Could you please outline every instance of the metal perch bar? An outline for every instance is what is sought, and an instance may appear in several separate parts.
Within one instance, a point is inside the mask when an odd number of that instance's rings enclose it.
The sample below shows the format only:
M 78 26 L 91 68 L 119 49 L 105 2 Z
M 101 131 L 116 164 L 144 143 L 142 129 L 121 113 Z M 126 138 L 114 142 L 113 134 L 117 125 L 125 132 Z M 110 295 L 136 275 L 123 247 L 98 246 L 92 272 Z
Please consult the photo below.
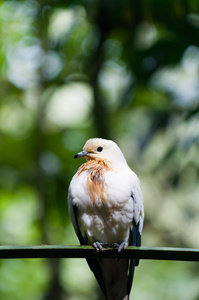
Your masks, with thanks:
M 74 246 L 43 245 L 39 246 L 0 246 L 0 259 L 6 259 L 29 258 L 136 258 L 148 260 L 164 260 L 187 261 L 199 261 L 199 249 L 175 248 L 166 248 L 130 247 L 118 254 L 117 249 L 105 248 L 103 252 L 98 253 L 94 250 L 92 246 Z

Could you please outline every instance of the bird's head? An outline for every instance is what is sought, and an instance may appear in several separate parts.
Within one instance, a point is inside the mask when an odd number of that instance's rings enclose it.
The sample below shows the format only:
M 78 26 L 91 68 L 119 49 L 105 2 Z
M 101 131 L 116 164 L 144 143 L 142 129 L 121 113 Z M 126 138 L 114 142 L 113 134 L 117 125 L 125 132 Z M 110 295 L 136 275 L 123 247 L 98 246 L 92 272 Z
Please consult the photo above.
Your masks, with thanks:
M 84 157 L 87 160 L 105 160 L 110 163 L 119 163 L 126 162 L 126 161 L 122 152 L 115 142 L 109 140 L 98 138 L 92 138 L 94 139 L 89 139 L 85 144 L 83 148 L 83 151 L 76 154 L 74 158 Z

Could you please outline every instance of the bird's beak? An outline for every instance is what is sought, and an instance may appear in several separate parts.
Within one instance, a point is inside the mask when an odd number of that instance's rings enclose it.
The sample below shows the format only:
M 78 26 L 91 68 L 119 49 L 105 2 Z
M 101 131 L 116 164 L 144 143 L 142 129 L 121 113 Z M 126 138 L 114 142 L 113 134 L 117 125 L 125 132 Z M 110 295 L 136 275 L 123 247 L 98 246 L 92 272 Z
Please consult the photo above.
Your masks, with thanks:
M 86 151 L 82 151 L 78 153 L 73 157 L 76 158 L 83 157 L 87 155 L 87 152 Z

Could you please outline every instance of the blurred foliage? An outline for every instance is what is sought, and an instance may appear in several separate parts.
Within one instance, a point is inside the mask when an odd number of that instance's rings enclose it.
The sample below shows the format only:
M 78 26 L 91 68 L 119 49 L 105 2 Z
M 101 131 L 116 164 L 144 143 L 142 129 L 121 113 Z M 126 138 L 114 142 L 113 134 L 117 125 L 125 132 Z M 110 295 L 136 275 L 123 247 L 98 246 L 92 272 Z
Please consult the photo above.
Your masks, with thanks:
M 146 246 L 199 247 L 199 85 L 199 13 L 199 4 L 197 0 L 169 1 L 147 0 L 88 1 L 34 0 L 14 1 L 0 1 L 0 66 L 0 240 L 1 244 L 78 244 L 68 216 L 67 207 L 67 191 L 70 180 L 81 162 L 72 159 L 88 138 L 96 136 L 113 139 L 119 144 L 132 168 L 139 176 L 142 184 L 145 203 L 145 223 L 142 244 Z M 0 298 L 8 300 L 27 299 L 70 300 L 81 299 L 103 299 L 94 279 L 84 260 L 6 260 L 0 262 Z M 138 300 L 152 299 L 199 300 L 199 269 L 197 263 L 163 262 L 142 262 L 136 272 L 132 295 Z

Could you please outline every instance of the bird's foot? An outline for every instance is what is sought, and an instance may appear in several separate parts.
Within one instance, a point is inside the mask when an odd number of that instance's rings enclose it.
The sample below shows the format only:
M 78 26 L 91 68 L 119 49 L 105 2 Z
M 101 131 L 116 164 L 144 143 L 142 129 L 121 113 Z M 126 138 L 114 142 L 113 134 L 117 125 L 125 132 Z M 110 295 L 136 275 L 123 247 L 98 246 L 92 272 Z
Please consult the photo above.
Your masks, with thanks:
M 109 247 L 111 246 L 107 243 L 99 242 L 97 241 L 93 243 L 93 246 L 97 252 L 103 252 L 104 248 L 103 250 L 103 247 Z
M 122 244 L 115 243 L 110 246 L 113 248 L 118 248 L 118 254 L 119 252 L 120 254 L 121 250 L 126 250 L 127 247 L 127 243 L 125 242 L 120 243 Z

